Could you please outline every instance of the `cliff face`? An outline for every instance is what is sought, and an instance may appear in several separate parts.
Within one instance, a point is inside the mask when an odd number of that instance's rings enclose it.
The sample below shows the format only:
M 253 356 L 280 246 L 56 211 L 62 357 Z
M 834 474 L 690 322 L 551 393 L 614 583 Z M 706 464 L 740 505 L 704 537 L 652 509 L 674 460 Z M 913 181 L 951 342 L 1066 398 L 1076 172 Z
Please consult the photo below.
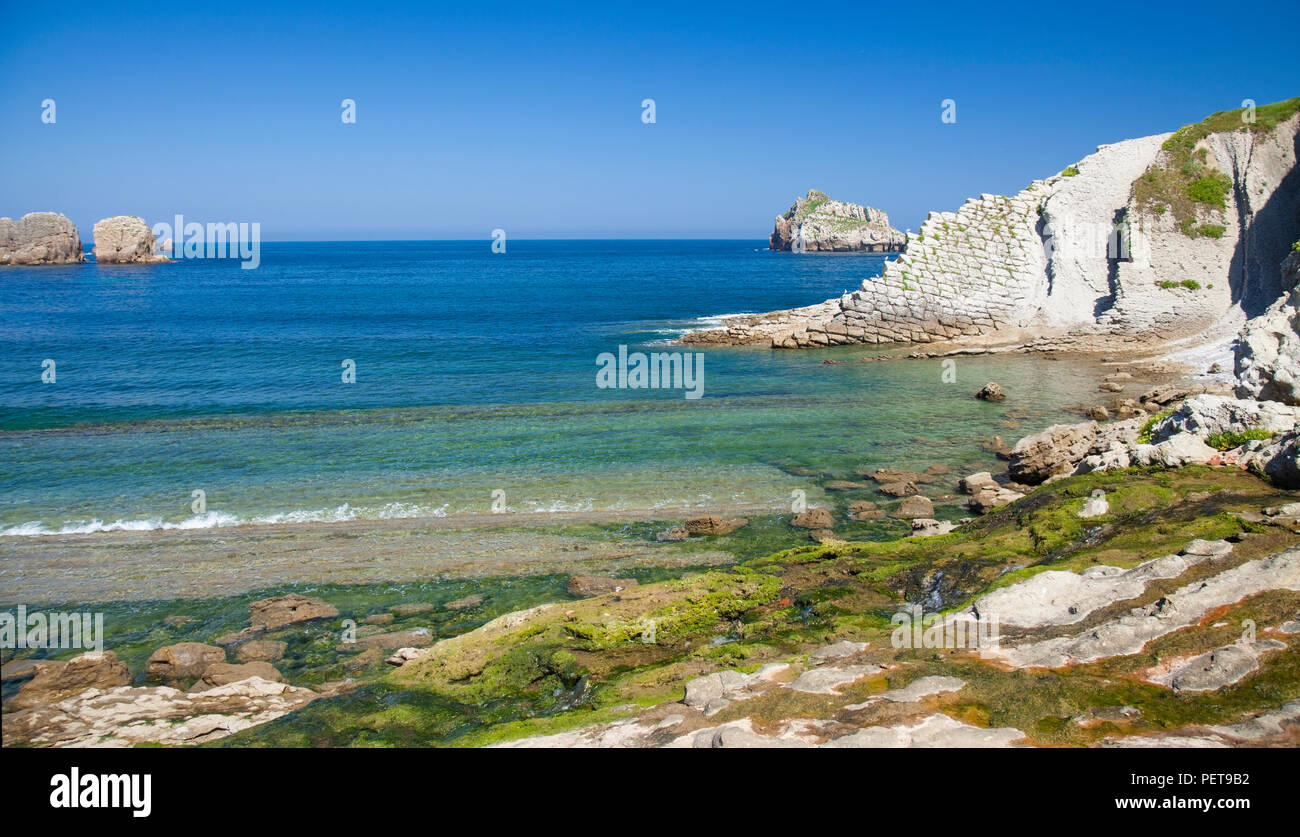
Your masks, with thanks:
M 1279 265 L 1291 242 L 1300 237 L 1300 179 L 1295 166 L 1300 130 L 1300 98 L 1260 108 L 1256 123 L 1243 123 L 1240 111 L 1223 112 L 1174 133 L 1109 144 L 1060 173 L 1034 182 L 1015 196 L 980 195 L 953 212 L 931 213 L 899 259 L 887 263 L 880 277 L 866 280 L 858 290 L 817 306 L 732 320 L 726 329 L 686 335 L 685 342 L 766 343 L 779 347 L 893 343 L 943 343 L 1107 350 L 1209 335 L 1218 340 L 1267 308 L 1283 291 Z
M 0 264 L 21 265 L 78 263 L 84 260 L 84 252 L 75 226 L 65 215 L 49 212 L 27 213 L 17 221 L 7 218 L 0 218 Z
M 784 215 L 776 217 L 774 231 L 769 238 L 771 250 L 899 252 L 903 247 L 906 236 L 890 226 L 887 214 L 879 209 L 829 199 L 825 194 L 816 190 L 809 190 L 806 197 L 798 199 Z
M 98 264 L 128 264 L 151 263 L 170 261 L 164 256 L 155 252 L 155 236 L 152 230 L 142 218 L 135 216 L 116 216 L 101 220 L 94 225 L 94 253 Z

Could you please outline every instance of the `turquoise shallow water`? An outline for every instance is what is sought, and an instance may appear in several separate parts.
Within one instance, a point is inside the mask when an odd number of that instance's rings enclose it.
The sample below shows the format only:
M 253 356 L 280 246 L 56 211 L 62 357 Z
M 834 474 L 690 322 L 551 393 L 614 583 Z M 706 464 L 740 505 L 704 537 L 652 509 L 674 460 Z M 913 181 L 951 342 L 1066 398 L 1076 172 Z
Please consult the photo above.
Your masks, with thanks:
M 599 389 L 595 377 L 600 352 L 670 350 L 663 341 L 715 315 L 813 304 L 880 272 L 882 255 L 805 256 L 767 252 L 763 242 L 511 242 L 506 255 L 492 255 L 486 242 L 264 244 L 260 269 L 242 272 L 234 262 L 194 261 L 140 268 L 9 268 L 0 277 L 0 531 L 3 535 L 482 513 L 500 506 L 513 511 L 600 511 L 784 503 L 796 487 L 817 495 L 805 472 L 846 476 L 860 465 L 992 464 L 978 444 L 998 432 L 1010 439 L 1071 415 L 1081 365 L 1024 357 L 959 359 L 956 384 L 942 384 L 940 361 L 858 362 L 868 350 L 781 352 L 751 348 L 704 349 L 703 398 L 687 400 L 680 389 Z M 970 393 L 994 378 L 1012 394 L 1004 406 L 974 401 Z M 39 380 L 45 358 L 56 360 L 56 383 Z M 340 380 L 345 358 L 356 361 L 356 384 Z M 195 513 L 192 491 L 205 491 L 206 510 Z

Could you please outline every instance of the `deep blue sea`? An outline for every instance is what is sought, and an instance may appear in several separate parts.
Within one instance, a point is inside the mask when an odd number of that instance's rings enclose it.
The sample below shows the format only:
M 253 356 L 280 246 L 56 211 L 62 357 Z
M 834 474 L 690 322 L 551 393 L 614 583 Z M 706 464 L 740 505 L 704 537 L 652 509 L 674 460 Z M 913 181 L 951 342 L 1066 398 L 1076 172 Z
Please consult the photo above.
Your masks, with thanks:
M 763 241 L 510 241 L 506 254 L 492 254 L 488 242 L 265 243 L 255 271 L 228 260 L 184 260 L 158 266 L 0 267 L 0 535 L 486 513 L 495 498 L 511 511 L 621 510 L 785 502 L 795 487 L 815 491 L 801 471 L 848 475 L 856 466 L 987 460 L 978 443 L 998 432 L 1013 438 L 1004 407 L 971 400 L 971 393 L 993 377 L 1013 393 L 1008 403 L 1037 425 L 1066 418 L 1072 390 L 1062 362 L 1025 358 L 962 359 L 956 384 L 941 384 L 939 361 L 858 362 L 869 350 L 775 351 L 757 347 L 704 349 L 703 398 L 687 400 L 680 389 L 599 389 L 597 357 L 603 352 L 672 351 L 665 341 L 721 315 L 815 304 L 879 274 L 885 255 L 773 253 Z M 355 383 L 343 382 L 343 363 L 355 362 Z M 55 382 L 42 382 L 46 360 L 54 361 Z M 196 514 L 193 491 L 203 490 L 206 509 Z

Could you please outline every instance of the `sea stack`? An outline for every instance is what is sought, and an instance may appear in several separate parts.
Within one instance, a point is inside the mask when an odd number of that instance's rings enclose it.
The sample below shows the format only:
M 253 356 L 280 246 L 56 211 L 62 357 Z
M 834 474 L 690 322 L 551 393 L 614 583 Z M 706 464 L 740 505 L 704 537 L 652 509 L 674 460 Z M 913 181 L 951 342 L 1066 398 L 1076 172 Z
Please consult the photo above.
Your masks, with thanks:
M 155 251 L 155 237 L 153 231 L 143 219 L 137 216 L 115 216 L 98 221 L 93 227 L 94 253 L 98 264 L 145 264 L 170 261 L 167 257 Z
M 62 264 L 78 263 L 84 261 L 84 253 L 76 227 L 66 216 L 52 212 L 33 212 L 25 215 L 17 221 L 5 217 L 0 219 L 0 264 L 17 265 Z
M 806 197 L 798 198 L 785 214 L 776 218 L 774 230 L 770 237 L 770 250 L 900 252 L 906 244 L 906 235 L 890 226 L 888 216 L 883 210 L 830 199 L 826 194 L 817 190 L 809 190 Z

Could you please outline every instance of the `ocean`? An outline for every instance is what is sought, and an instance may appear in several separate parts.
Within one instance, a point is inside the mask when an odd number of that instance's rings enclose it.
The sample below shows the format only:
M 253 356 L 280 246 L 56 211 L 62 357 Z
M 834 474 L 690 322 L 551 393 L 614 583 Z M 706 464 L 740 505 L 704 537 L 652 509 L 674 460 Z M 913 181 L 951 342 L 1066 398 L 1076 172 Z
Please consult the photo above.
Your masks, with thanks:
M 1055 421 L 1077 420 L 1076 362 L 1015 355 L 959 358 L 953 383 L 944 383 L 940 360 L 870 362 L 881 350 L 864 348 L 805 351 L 668 345 L 672 338 L 724 315 L 809 305 L 839 294 L 880 273 L 885 254 L 776 254 L 762 241 L 510 241 L 505 254 L 493 254 L 488 242 L 263 243 L 260 268 L 243 271 L 235 260 L 191 260 L 137 267 L 83 265 L 0 269 L 0 537 L 485 514 L 634 511 L 779 508 L 798 490 L 816 502 L 824 477 L 850 477 L 861 466 L 993 468 L 980 443 L 999 433 L 1010 441 Z M 596 384 L 601 354 L 697 351 L 703 356 L 701 398 L 687 398 L 682 388 L 605 389 Z M 1000 405 L 970 397 L 988 380 L 999 380 L 1010 396 Z M 53 360 L 54 382 L 41 380 Z M 343 382 L 351 361 L 356 382 Z

